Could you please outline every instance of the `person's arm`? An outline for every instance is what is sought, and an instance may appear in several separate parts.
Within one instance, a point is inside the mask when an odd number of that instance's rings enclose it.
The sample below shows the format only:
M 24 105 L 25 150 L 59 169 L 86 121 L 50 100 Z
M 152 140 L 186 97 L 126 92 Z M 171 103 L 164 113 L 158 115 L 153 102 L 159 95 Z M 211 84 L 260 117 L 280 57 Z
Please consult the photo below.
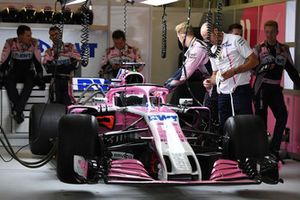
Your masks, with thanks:
M 100 77 L 104 75 L 103 74 L 106 68 L 108 67 L 109 63 L 108 54 L 109 56 L 110 49 L 107 49 L 104 55 L 102 56 L 100 69 L 99 69 L 98 73 Z
M 141 57 L 140 52 L 138 48 L 133 47 L 134 49 L 134 56 L 135 56 L 134 60 L 136 63 L 140 63 L 143 62 L 143 61 Z M 144 66 L 139 66 L 135 69 L 139 72 L 141 72 L 142 71 Z
M 285 67 L 285 69 L 287 72 L 289 76 L 297 87 L 300 87 L 300 80 L 299 73 L 295 67 L 292 57 L 289 50 L 289 46 L 285 45 L 284 45 L 286 57 L 287 59 Z
M 68 49 L 69 47 L 69 52 L 70 64 L 65 68 L 69 68 L 66 70 L 70 71 L 70 72 L 75 70 L 79 68 L 80 64 L 80 62 L 79 62 L 81 58 L 80 54 L 79 54 L 75 48 L 75 46 L 73 44 L 69 43 L 67 47 Z
M 181 84 L 183 83 L 190 78 L 197 69 L 202 68 L 206 70 L 205 65 L 208 61 L 208 57 L 206 52 L 207 51 L 202 48 L 199 48 L 192 50 L 189 55 L 186 59 L 183 65 L 184 65 L 186 69 L 186 75 L 182 66 L 182 72 L 181 76 L 179 80 L 179 84 Z
M 236 42 L 235 44 L 241 56 L 245 58 L 245 62 L 242 64 L 238 66 L 234 66 L 230 69 L 223 73 L 222 76 L 224 79 L 225 80 L 230 78 L 237 74 L 245 72 L 250 70 L 256 67 L 259 63 L 259 61 L 257 57 L 253 51 L 250 47 L 247 41 L 240 37 Z
M 7 40 L 3 48 L 1 56 L 0 67 L 0 72 L 5 73 L 3 72 L 7 69 L 11 54 L 11 50 L 10 45 L 8 41 Z
M 200 67 L 198 66 L 205 68 L 205 66 L 204 66 L 208 60 L 208 58 L 205 50 L 201 48 L 197 48 L 190 52 L 189 56 L 186 59 L 182 67 L 176 71 L 176 73 L 170 78 L 166 81 L 164 85 L 169 89 L 172 90 L 176 88 L 177 86 L 182 84 L 191 77 L 194 72 Z M 186 74 L 185 71 L 183 70 L 186 70 Z
M 214 86 L 212 85 L 216 85 L 216 77 L 217 71 L 213 71 L 211 77 L 209 79 L 205 79 L 203 82 L 203 86 L 207 89 L 205 90 L 209 90 Z
M 39 89 L 44 90 L 45 88 L 45 83 L 43 79 L 43 70 L 41 62 L 41 53 L 38 47 L 38 45 L 36 45 L 34 51 L 33 61 L 35 68 L 36 72 L 35 83 L 39 88 Z
M 296 83 L 297 87 L 300 87 L 300 80 L 299 73 L 294 66 L 288 59 L 287 62 L 285 66 L 285 70 L 286 70 L 289 76 L 292 80 L 294 83 L 295 85 Z
M 34 53 L 34 55 L 33 60 L 34 64 L 37 74 L 42 74 L 43 72 L 43 70 L 41 62 L 41 52 L 38 46 L 38 41 L 35 39 L 33 39 Z

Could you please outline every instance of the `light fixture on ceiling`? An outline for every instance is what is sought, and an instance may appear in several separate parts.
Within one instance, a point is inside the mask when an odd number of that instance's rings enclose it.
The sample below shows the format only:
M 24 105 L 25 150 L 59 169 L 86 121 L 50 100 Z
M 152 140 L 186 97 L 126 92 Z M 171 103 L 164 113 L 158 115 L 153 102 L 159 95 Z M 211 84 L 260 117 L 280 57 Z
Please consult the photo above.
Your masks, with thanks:
M 158 6 L 167 4 L 179 1 L 180 0 L 137 0 L 137 2 L 144 4 L 155 6 Z
M 83 3 L 87 0 L 65 0 L 66 5 L 71 5 L 76 4 Z

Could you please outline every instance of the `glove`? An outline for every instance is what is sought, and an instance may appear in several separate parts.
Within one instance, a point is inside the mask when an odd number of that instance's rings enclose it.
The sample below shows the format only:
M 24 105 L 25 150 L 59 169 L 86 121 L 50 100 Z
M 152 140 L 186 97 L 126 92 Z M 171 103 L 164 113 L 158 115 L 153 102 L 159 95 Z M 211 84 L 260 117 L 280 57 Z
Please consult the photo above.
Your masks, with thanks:
M 43 76 L 42 72 L 40 72 L 36 75 L 35 80 L 35 85 L 37 85 L 38 86 L 40 90 L 45 90 L 46 85 L 45 84 L 44 79 L 43 81 Z
M 174 90 L 175 90 L 175 89 L 177 86 L 176 82 L 178 82 L 172 78 L 170 78 L 164 83 L 164 87 L 168 89 L 170 92 Z

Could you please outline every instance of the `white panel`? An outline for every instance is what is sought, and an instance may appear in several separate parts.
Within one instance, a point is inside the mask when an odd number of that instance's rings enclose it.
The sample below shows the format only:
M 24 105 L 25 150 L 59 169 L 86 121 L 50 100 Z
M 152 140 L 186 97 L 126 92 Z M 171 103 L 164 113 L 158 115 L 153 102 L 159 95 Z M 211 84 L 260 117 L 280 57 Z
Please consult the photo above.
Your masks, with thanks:
M 106 25 L 107 23 L 107 19 L 108 21 L 107 16 L 107 5 L 102 6 L 98 5 L 93 5 L 93 6 L 92 10 L 93 8 L 94 19 L 93 24 L 96 25 Z
M 294 85 L 293 81 L 291 80 L 287 72 L 284 70 L 284 89 L 293 89 Z M 294 60 L 295 48 L 292 48 L 291 46 L 290 51 L 291 55 L 293 59 L 294 62 Z
M 187 10 L 179 8 L 166 8 L 167 16 L 167 57 L 164 59 L 161 58 L 161 25 L 162 8 L 153 9 L 152 26 L 153 30 L 152 31 L 152 65 L 153 63 L 152 70 L 152 81 L 158 84 L 162 84 L 177 70 L 178 66 L 178 56 L 180 52 L 178 45 L 178 41 L 175 30 L 175 26 L 182 22 L 187 21 Z M 194 9 L 191 16 L 191 26 L 198 27 L 203 14 L 203 12 Z
M 286 25 L 285 38 L 285 42 L 295 42 L 295 38 L 296 16 L 296 0 L 288 0 L 286 3 Z M 294 85 L 293 81 L 291 80 L 286 71 L 284 71 L 284 88 L 287 89 L 293 89 Z M 290 48 L 290 51 L 293 59 L 294 61 L 295 50 L 294 48 Z
M 296 1 L 294 0 L 290 0 L 286 2 L 286 25 L 285 38 L 285 42 L 295 42 L 295 31 L 296 21 L 295 23 L 296 17 Z
M 10 115 L 10 104 L 7 95 L 6 90 L 2 89 L 0 91 L 0 99 L 1 97 L 0 104 L 0 110 L 1 122 L 0 124 L 6 133 L 11 133 L 12 131 L 12 121 Z

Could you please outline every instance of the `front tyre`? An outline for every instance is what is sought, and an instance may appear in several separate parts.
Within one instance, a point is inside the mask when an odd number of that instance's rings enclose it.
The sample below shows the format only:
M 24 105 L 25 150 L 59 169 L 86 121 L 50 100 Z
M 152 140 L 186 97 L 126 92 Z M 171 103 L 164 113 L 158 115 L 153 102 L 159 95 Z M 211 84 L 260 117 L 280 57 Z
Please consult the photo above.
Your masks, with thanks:
M 60 181 L 67 183 L 71 183 L 76 184 L 84 183 L 78 176 L 74 171 L 74 155 L 78 155 L 87 158 L 93 158 L 97 155 L 100 150 L 100 145 L 98 135 L 98 123 L 95 117 L 90 115 L 80 114 L 71 114 L 63 116 L 59 122 L 58 152 L 57 153 L 57 175 Z

